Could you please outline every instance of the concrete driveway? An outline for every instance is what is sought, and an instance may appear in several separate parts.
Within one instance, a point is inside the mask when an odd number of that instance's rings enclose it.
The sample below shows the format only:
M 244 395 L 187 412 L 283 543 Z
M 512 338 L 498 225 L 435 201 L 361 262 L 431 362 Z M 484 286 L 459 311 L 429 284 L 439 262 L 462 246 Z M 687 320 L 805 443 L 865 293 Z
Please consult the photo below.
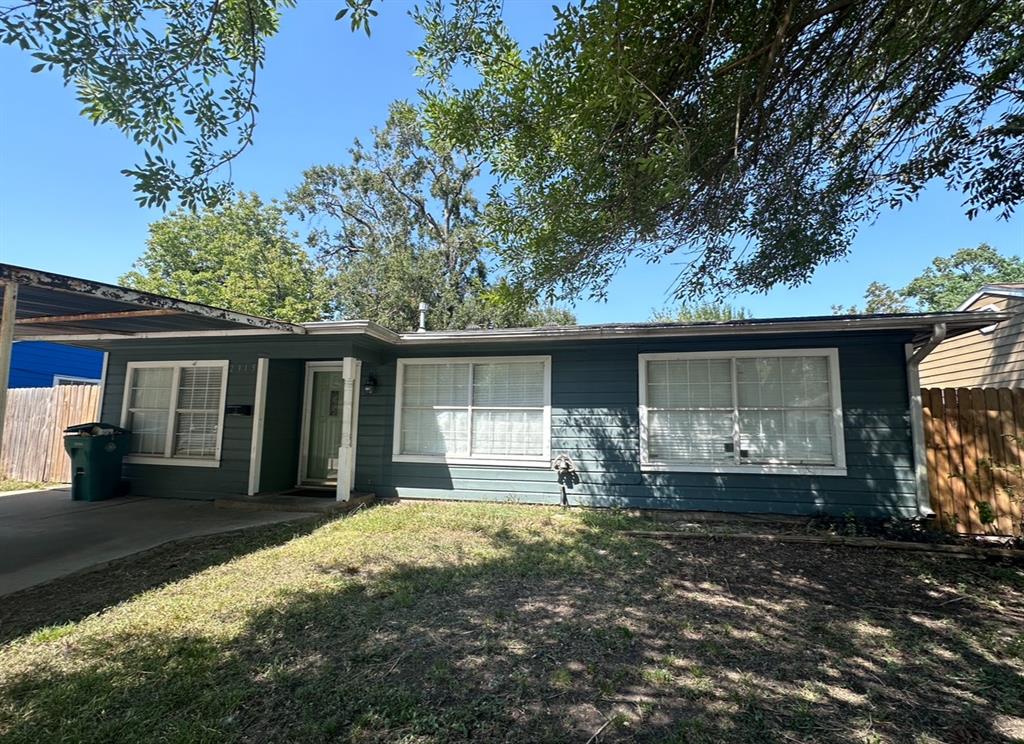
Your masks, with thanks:
M 247 511 L 216 508 L 212 502 L 132 497 L 96 502 L 71 501 L 69 489 L 54 490 L 0 494 L 0 596 L 71 573 L 157 546 L 167 541 L 234 530 L 247 527 L 310 517 L 303 512 Z

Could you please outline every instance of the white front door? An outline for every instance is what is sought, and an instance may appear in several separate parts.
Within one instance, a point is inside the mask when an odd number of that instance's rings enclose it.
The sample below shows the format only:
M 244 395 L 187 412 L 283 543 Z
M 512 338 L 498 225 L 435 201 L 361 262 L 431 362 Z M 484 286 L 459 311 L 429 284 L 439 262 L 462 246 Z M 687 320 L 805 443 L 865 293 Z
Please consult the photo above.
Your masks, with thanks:
M 309 364 L 306 373 L 306 385 L 303 460 L 300 479 L 304 483 L 325 484 L 336 482 L 338 471 L 338 458 L 342 435 L 344 406 L 344 378 L 341 364 Z
M 346 501 L 354 484 L 361 368 L 361 361 L 350 357 L 338 362 L 307 362 L 306 369 L 299 474 L 299 485 L 335 485 L 337 500 Z

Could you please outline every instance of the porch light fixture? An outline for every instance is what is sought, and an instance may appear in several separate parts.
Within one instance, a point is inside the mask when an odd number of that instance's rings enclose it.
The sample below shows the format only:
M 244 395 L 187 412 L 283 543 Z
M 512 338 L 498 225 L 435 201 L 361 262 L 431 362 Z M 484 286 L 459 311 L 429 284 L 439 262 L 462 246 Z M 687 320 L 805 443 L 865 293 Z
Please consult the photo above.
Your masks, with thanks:
M 374 394 L 377 385 L 377 381 L 374 376 L 370 375 L 366 379 L 363 386 L 363 391 L 366 395 L 371 396 Z

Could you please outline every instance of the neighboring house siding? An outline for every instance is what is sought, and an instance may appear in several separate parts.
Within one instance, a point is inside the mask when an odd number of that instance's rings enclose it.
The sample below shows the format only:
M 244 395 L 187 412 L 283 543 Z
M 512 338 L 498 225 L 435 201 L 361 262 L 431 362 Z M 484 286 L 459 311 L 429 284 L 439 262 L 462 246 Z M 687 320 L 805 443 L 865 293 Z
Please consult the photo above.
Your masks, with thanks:
M 1013 318 L 1000 324 L 989 334 L 974 331 L 948 340 L 939 345 L 920 365 L 922 387 L 1024 387 L 1024 299 L 989 296 L 982 296 L 966 310 L 977 310 L 988 305 L 995 305 L 999 310 L 1017 313 Z
M 99 380 L 102 374 L 103 353 L 95 350 L 47 342 L 22 341 L 13 344 L 9 384 L 9 388 L 42 387 L 49 387 L 53 385 L 55 375 Z
M 817 513 L 909 516 L 917 514 L 903 348 L 911 336 L 898 333 L 853 334 L 658 341 L 617 341 L 582 343 L 483 344 L 397 352 L 381 347 L 352 347 L 351 341 L 335 337 L 234 339 L 138 342 L 111 350 L 103 417 L 119 422 L 127 361 L 230 359 L 227 404 L 253 403 L 257 357 L 271 357 L 261 488 L 269 490 L 292 486 L 296 475 L 303 361 L 356 355 L 364 360 L 363 380 L 372 375 L 378 383 L 374 396 L 361 396 L 356 455 L 356 489 L 400 497 L 557 503 L 561 495 L 554 472 L 546 468 L 400 463 L 391 462 L 396 357 L 418 357 L 546 354 L 552 356 L 552 457 L 565 452 L 575 460 L 582 481 L 569 491 L 570 503 L 607 506 L 795 514 Z M 639 463 L 638 354 L 651 352 L 838 347 L 848 476 L 684 473 L 641 473 Z M 127 465 L 126 472 L 135 494 L 199 498 L 246 493 L 252 417 L 227 416 L 219 469 L 156 465 Z

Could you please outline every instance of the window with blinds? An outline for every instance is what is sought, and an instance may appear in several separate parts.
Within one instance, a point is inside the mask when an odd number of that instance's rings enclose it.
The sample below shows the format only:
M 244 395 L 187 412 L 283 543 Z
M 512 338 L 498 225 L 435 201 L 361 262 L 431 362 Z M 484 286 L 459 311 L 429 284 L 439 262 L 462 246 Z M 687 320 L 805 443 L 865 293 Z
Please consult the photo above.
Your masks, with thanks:
M 165 462 L 172 464 L 216 465 L 219 461 L 228 361 L 183 361 L 185 362 L 128 363 L 122 424 L 131 431 L 129 458 L 137 462 Z
M 762 471 L 807 469 L 839 475 L 845 467 L 837 350 L 829 349 L 677 354 L 648 354 L 640 356 L 641 463 L 654 470 Z
M 532 464 L 547 465 L 550 458 L 550 402 L 549 397 L 550 357 L 398 360 L 398 399 L 396 403 L 394 457 L 397 461 Z

